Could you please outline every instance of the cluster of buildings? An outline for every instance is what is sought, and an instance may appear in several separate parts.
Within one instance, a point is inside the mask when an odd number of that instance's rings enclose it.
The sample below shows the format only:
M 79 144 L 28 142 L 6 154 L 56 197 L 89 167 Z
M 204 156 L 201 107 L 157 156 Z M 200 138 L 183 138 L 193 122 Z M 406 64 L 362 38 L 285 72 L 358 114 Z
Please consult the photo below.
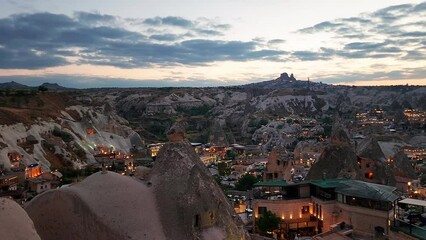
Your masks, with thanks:
M 410 123 L 418 123 L 425 124 L 426 120 L 426 112 L 416 109 L 408 108 L 410 109 L 404 109 L 404 115 Z
M 10 152 L 8 155 L 10 163 L 10 168 L 6 170 L 4 166 L 0 166 L 0 197 L 11 197 L 25 201 L 37 194 L 41 193 L 50 189 L 60 187 L 63 175 L 58 171 L 44 171 L 38 163 L 34 163 L 29 165 L 25 165 L 22 160 L 22 155 L 16 152 Z
M 395 119 L 395 114 L 391 114 L 387 112 L 380 108 L 376 108 L 365 112 L 360 112 L 356 113 L 356 118 L 358 121 L 359 126 L 364 127 L 370 125 L 379 125 L 386 126 L 390 132 L 395 131 L 399 128 L 400 129 L 404 128 L 405 122 L 401 122 L 402 119 Z M 407 122 L 415 126 L 418 125 L 424 125 L 426 121 L 426 112 L 422 111 L 418 109 L 408 108 L 403 109 L 403 115 Z
M 380 185 L 373 177 L 373 162 L 368 159 L 358 158 L 358 164 L 366 179 L 362 181 L 351 179 L 331 179 L 307 180 L 294 178 L 303 172 L 309 171 L 308 164 L 300 161 L 289 158 L 285 149 L 277 146 L 269 155 L 266 168 L 263 172 L 263 181 L 256 183 L 251 193 L 253 201 L 247 204 L 253 209 L 253 219 L 249 222 L 254 232 L 261 232 L 256 224 L 266 212 L 270 211 L 279 218 L 279 224 L 274 231 L 268 233 L 269 236 L 278 239 L 296 239 L 301 236 L 312 239 L 392 239 L 395 234 L 403 233 L 421 239 L 426 239 L 426 208 L 426 201 L 411 198 L 425 198 L 425 188 L 421 186 L 419 179 L 405 178 L 396 176 L 396 186 Z M 411 209 L 416 209 L 415 213 L 410 213 Z
M 395 187 L 376 184 L 357 180 L 345 179 L 328 179 L 324 180 L 319 180 L 303 181 L 299 183 L 288 183 L 283 180 L 256 183 L 253 191 L 254 199 L 254 213 L 256 220 L 260 217 L 267 211 L 273 212 L 280 220 L 279 228 L 274 231 L 279 239 L 293 239 L 296 235 L 309 236 L 313 236 L 330 231 L 337 224 L 350 226 L 350 231 L 346 231 L 345 235 L 355 235 L 369 239 L 380 234 L 389 235 L 389 229 L 390 223 L 394 220 L 393 211 L 395 202 L 398 198 Z
M 123 151 L 117 150 L 112 146 L 106 146 L 100 143 L 95 149 L 96 153 L 95 153 L 94 157 L 98 164 L 121 174 L 127 175 L 131 175 L 135 172 L 135 168 L 134 159 L 132 155 L 124 153 Z M 156 156 L 157 152 L 155 155 Z
M 426 168 L 424 161 L 426 154 L 425 145 L 411 145 L 399 140 L 395 133 L 398 129 L 391 118 L 381 109 L 374 110 L 356 115 L 357 125 L 349 126 L 350 140 L 356 151 L 356 165 L 361 175 L 358 180 L 343 178 L 326 178 L 315 180 L 304 180 L 311 168 L 319 158 L 328 144 L 324 139 L 319 139 L 320 123 L 313 121 L 298 121 L 297 128 L 292 124 L 282 125 L 289 119 L 277 119 L 261 127 L 254 134 L 260 145 L 249 145 L 233 144 L 229 146 L 221 146 L 201 145 L 196 151 L 204 163 L 211 168 L 220 162 L 225 162 L 231 170 L 229 176 L 224 176 L 228 185 L 232 179 L 234 184 L 243 175 L 248 173 L 261 176 L 262 181 L 255 184 L 253 190 L 246 193 L 238 193 L 245 198 L 231 199 L 237 212 L 241 214 L 249 229 L 256 233 L 262 232 L 257 225 L 260 218 L 269 211 L 279 218 L 279 225 L 272 231 L 265 234 L 276 239 L 392 239 L 398 237 L 402 239 L 411 239 L 407 236 L 426 240 L 426 201 L 426 190 L 422 185 L 419 177 Z M 416 175 L 403 177 L 397 174 L 400 162 L 396 157 L 402 150 Z M 381 131 L 393 137 L 366 141 L 372 138 L 371 132 L 362 129 L 372 125 L 379 126 L 390 131 Z M 380 166 L 389 169 L 389 174 L 395 174 L 393 183 L 381 181 L 387 173 L 380 172 Z M 410 119 L 407 114 L 412 112 L 404 112 L 410 122 L 423 115 L 415 113 Z M 291 147 L 288 143 L 287 136 L 297 140 Z M 271 148 L 264 147 L 268 144 L 275 146 Z M 214 174 L 219 174 L 219 172 L 210 171 Z M 231 160 L 229 152 L 233 152 Z
M 12 197 L 17 200 L 25 201 L 33 197 L 38 194 L 61 186 L 63 182 L 63 174 L 57 170 L 53 171 L 43 169 L 38 163 L 33 163 L 28 165 L 24 164 L 23 155 L 11 150 L 8 154 L 10 165 L 8 169 L 1 165 L 0 166 L 0 197 Z M 103 145 L 98 145 L 95 149 L 94 157 L 97 162 L 98 167 L 105 166 L 106 168 L 124 174 L 131 175 L 135 172 L 135 167 L 132 155 L 129 155 L 112 147 L 108 147 Z
M 356 117 L 358 121 L 361 126 L 365 126 L 371 124 L 382 124 L 391 123 L 392 119 L 387 116 L 384 110 L 380 108 L 377 108 L 366 112 L 362 112 L 356 113 Z

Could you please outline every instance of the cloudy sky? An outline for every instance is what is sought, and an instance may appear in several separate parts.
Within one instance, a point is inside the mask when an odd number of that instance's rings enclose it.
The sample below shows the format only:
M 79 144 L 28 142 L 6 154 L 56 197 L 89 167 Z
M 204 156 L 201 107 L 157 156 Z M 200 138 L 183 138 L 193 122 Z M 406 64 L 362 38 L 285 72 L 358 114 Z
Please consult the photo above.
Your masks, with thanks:
M 283 72 L 293 73 L 299 79 L 334 84 L 365 85 L 413 84 L 426 85 L 426 1 L 382 0 L 217 0 L 213 1 L 189 0 L 36 0 L 29 1 L 0 0 L 0 82 L 16 81 L 28 85 L 38 85 L 44 82 L 55 82 L 68 87 L 134 87 L 157 86 L 204 86 L 235 85 L 273 79 Z

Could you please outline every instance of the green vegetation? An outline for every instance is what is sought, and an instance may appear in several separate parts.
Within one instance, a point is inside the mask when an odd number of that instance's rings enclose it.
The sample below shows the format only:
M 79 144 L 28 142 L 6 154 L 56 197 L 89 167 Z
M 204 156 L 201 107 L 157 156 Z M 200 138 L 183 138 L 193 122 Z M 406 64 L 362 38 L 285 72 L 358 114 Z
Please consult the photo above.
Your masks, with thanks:
M 275 214 L 270 211 L 265 211 L 267 212 L 263 213 L 263 216 L 259 218 L 257 225 L 259 229 L 263 234 L 268 234 L 266 233 L 271 232 L 279 227 L 280 219 L 280 218 L 275 215 L 277 214 Z
M 75 169 L 72 167 L 64 167 L 57 170 L 63 174 L 62 183 L 63 184 L 68 184 L 76 181 L 80 181 L 86 177 L 91 175 L 92 174 L 101 170 L 101 168 L 95 167 L 91 165 L 87 165 L 84 169 Z
M 158 139 L 163 141 L 167 141 L 166 130 L 169 129 L 165 126 L 161 125 L 155 125 L 157 124 L 153 125 L 152 125 L 148 128 L 150 132 L 154 134 Z
M 74 144 L 73 152 L 80 158 L 84 158 L 85 160 L 86 156 L 86 152 L 84 150 L 79 144 L 75 143 Z
M 206 115 L 211 109 L 211 107 L 207 105 L 201 105 L 203 106 L 189 108 L 179 107 L 176 108 L 177 112 L 183 113 L 187 115 L 192 116 Z
M 331 136 L 332 128 L 332 122 L 333 122 L 331 117 L 327 116 L 322 119 L 322 126 L 324 130 L 324 135 L 325 137 L 329 137 Z
M 49 91 L 47 90 L 49 89 L 45 86 L 39 86 L 38 89 L 38 91 L 43 92 Z
M 269 123 L 268 119 L 262 118 L 260 119 L 251 119 L 249 122 L 248 127 L 255 128 L 259 128 L 263 125 L 265 125 Z
M 221 188 L 225 193 L 228 190 L 232 190 L 233 188 L 231 186 L 224 184 L 221 183 L 222 179 L 219 175 L 214 175 L 214 177 L 213 175 L 214 179 L 216 182 Z
M 9 107 L 20 108 L 26 106 L 32 102 L 36 99 L 34 96 L 38 95 L 36 90 L 26 90 L 20 89 L 16 90 L 6 89 L 1 89 L 0 92 L 0 105 L 4 107 Z
M 235 186 L 235 189 L 239 191 L 245 191 L 250 190 L 254 187 L 252 186 L 259 181 L 258 177 L 255 176 L 251 174 L 245 174 L 239 179 Z
M 225 155 L 225 158 L 229 160 L 235 160 L 236 156 L 236 155 L 233 151 L 229 150 L 228 149 Z
M 67 143 L 72 141 L 74 139 L 72 135 L 67 132 L 63 131 L 57 127 L 55 127 L 52 133 L 55 136 L 60 137 L 63 141 Z
M 230 174 L 231 173 L 231 169 L 230 168 L 227 164 L 228 163 L 223 162 L 219 162 L 217 166 L 218 166 L 219 175 L 221 176 L 225 176 Z

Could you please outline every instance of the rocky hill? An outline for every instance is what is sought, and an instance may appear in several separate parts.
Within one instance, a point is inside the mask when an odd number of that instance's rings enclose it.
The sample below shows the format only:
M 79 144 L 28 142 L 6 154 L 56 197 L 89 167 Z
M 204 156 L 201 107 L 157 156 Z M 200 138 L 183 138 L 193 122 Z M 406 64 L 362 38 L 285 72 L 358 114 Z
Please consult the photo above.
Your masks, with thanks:
M 363 179 L 362 175 L 359 169 L 357 162 L 357 156 L 345 131 L 342 126 L 338 125 L 333 126 L 333 130 L 329 145 L 324 149 L 319 158 L 311 168 L 306 178 L 307 179 L 329 179 L 342 178 L 359 179 Z
M 36 228 L 42 239 L 67 239 L 71 236 L 76 239 L 167 239 L 173 240 L 188 239 L 227 239 L 231 240 L 250 239 L 240 219 L 236 215 L 228 200 L 207 169 L 199 159 L 188 142 L 184 141 L 179 141 L 166 144 L 161 150 L 152 170 L 144 181 L 110 172 L 103 173 L 99 172 L 87 178 L 83 182 L 67 187 L 46 192 L 33 199 L 25 209 L 35 223 Z
M 165 230 L 166 235 L 171 239 L 249 239 L 245 232 L 243 223 L 236 215 L 228 200 L 207 169 L 198 157 L 189 143 L 185 141 L 178 141 L 169 143 L 162 147 L 152 170 L 150 181 L 152 184 L 158 204 L 162 207 L 160 212 L 160 216 L 164 226 L 168 226 Z
M 426 109 L 426 87 L 404 86 L 382 87 L 362 87 L 334 86 L 298 80 L 284 73 L 278 79 L 243 86 L 210 88 L 174 88 L 152 89 L 133 89 L 117 91 L 104 91 L 105 96 L 115 96 L 109 99 L 97 99 L 101 101 L 113 99 L 111 103 L 116 109 L 119 114 L 128 120 L 141 136 L 149 141 L 158 141 L 165 140 L 166 130 L 173 124 L 175 116 L 182 116 L 188 124 L 187 131 L 190 140 L 196 142 L 221 141 L 229 142 L 250 143 L 252 138 L 250 127 L 258 119 L 270 119 L 288 116 L 293 114 L 320 119 L 326 116 L 332 115 L 337 112 L 344 115 L 354 116 L 356 112 L 377 107 L 388 108 L 394 103 L 420 109 Z
M 78 168 L 87 164 L 96 162 L 93 156 L 96 152 L 96 147 L 103 145 L 128 153 L 131 148 L 144 146 L 143 142 L 139 135 L 128 126 L 128 122 L 114 112 L 109 111 L 107 105 L 92 106 L 88 105 L 84 106 L 72 96 L 63 94 L 51 93 L 40 93 L 35 95 L 11 96 L 17 98 L 21 98 L 19 106 L 8 103 L 8 105 L 0 107 L 0 163 L 7 171 L 10 167 L 9 154 L 18 154 L 23 165 L 37 163 L 41 165 L 43 169 L 58 169 L 64 167 L 71 167 Z M 7 95 L 1 99 L 7 101 Z
M 33 222 L 25 211 L 14 201 L 10 199 L 6 198 L 0 198 L 0 233 L 1 239 L 26 240 L 39 240 L 41 239 L 36 230 L 34 226 Z
M 12 81 L 11 82 L 1 83 L 0 84 L 0 89 L 30 89 L 31 87 L 25 85 Z
M 343 115 L 354 116 L 356 112 L 377 107 L 386 108 L 408 106 L 426 110 L 426 87 L 402 86 L 380 87 L 357 87 L 335 86 L 297 80 L 295 76 L 284 73 L 277 79 L 244 86 L 201 88 L 145 88 L 123 89 L 92 89 L 57 92 L 53 89 L 43 92 L 13 89 L 0 90 L 0 124 L 3 132 L 12 132 L 8 136 L 0 135 L 1 152 L 0 161 L 7 165 L 7 152 L 17 150 L 28 162 L 40 162 L 47 167 L 54 162 L 59 163 L 70 159 L 74 162 L 91 162 L 90 156 L 93 152 L 92 147 L 96 144 L 104 143 L 125 149 L 145 143 L 162 142 L 166 141 L 166 132 L 179 117 L 185 124 L 188 141 L 225 145 L 234 143 L 249 144 L 260 142 L 265 132 L 270 135 L 267 140 L 273 145 L 271 138 L 291 145 L 295 139 L 291 138 L 282 138 L 283 134 L 293 131 L 301 131 L 297 127 L 286 123 L 274 124 L 272 120 L 284 118 L 294 115 L 320 120 L 337 113 Z M 48 151 L 46 147 L 59 141 L 63 148 L 62 152 Z M 31 134 L 38 142 L 26 146 L 26 140 Z M 63 134 L 72 136 L 72 141 L 66 142 L 58 138 Z M 61 131 L 57 136 L 52 136 L 55 128 Z M 96 135 L 90 135 L 86 132 L 92 128 Z

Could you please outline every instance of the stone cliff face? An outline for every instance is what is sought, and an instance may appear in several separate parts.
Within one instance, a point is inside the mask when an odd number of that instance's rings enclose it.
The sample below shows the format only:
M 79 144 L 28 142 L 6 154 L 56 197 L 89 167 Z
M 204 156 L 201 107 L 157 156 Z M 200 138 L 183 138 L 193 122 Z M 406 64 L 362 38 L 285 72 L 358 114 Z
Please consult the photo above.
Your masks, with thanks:
M 283 73 L 278 79 L 236 87 L 199 89 L 194 88 L 158 89 L 133 89 L 115 93 L 115 106 L 118 112 L 132 123 L 134 128 L 141 129 L 140 134 L 149 141 L 159 141 L 152 135 L 164 135 L 166 131 L 173 123 L 173 118 L 182 114 L 190 127 L 200 121 L 191 118 L 197 117 L 207 124 L 201 134 L 193 134 L 189 137 L 191 141 L 208 141 L 209 130 L 215 130 L 214 119 L 218 118 L 225 119 L 226 132 L 232 132 L 232 136 L 226 136 L 235 139 L 241 143 L 250 142 L 251 137 L 244 122 L 248 119 L 266 115 L 270 117 L 287 116 L 294 114 L 310 117 L 322 118 L 324 114 L 329 115 L 337 111 L 350 114 L 377 106 L 388 106 L 395 101 L 400 102 L 407 101 L 414 107 L 422 108 L 423 104 L 421 100 L 426 93 L 426 87 L 401 89 L 401 87 L 389 87 L 385 88 L 333 86 L 311 82 L 297 80 L 293 77 Z M 166 127 L 156 120 L 163 122 L 170 120 Z M 186 130 L 190 132 L 189 126 Z M 106 95 L 113 94 L 107 92 Z
M 114 239 L 118 240 L 133 239 L 152 239 L 160 240 L 167 239 L 164 233 L 164 227 L 160 220 L 158 211 L 162 208 L 156 204 L 154 195 L 149 187 L 135 179 L 112 172 L 103 173 L 99 172 L 90 176 L 83 181 L 68 187 L 52 190 L 39 195 L 31 201 L 25 209 L 33 221 L 42 239 L 48 240 L 63 239 L 97 239 L 101 240 Z
M 107 104 L 99 107 L 75 105 L 58 109 L 56 116 L 50 116 L 51 113 L 40 114 L 40 118 L 30 123 L 18 123 L 7 125 L 0 125 L 0 164 L 8 171 L 10 167 L 10 163 L 9 154 L 13 153 L 20 154 L 22 165 L 28 165 L 33 163 L 37 163 L 41 165 L 43 169 L 58 169 L 62 167 L 80 167 L 86 164 L 94 162 L 95 149 L 98 145 L 111 146 L 127 154 L 132 147 L 144 147 L 144 142 L 137 133 L 130 128 L 127 121 L 123 118 L 119 116 Z
M 362 179 L 357 163 L 357 157 L 351 147 L 335 145 L 331 145 L 326 147 L 315 163 L 311 168 L 306 178 L 307 179 L 326 179 L 343 178 L 358 179 Z
M 374 135 L 361 141 L 358 146 L 357 153 L 360 157 L 368 159 L 375 164 L 373 171 L 374 179 L 377 179 L 379 183 L 390 185 L 395 185 L 396 181 L 394 176 L 398 176 L 406 178 L 416 178 L 416 175 L 409 159 L 402 150 L 402 147 L 406 145 L 401 139 L 382 135 Z
M 409 159 L 402 149 L 400 149 L 394 156 L 393 162 L 394 160 L 393 171 L 394 175 L 412 179 L 416 179 L 418 177 L 417 176 L 413 168 Z
M 41 239 L 36 230 L 34 226 L 33 222 L 24 210 L 14 201 L 10 199 L 6 198 L 0 198 L 0 235 L 1 239 L 14 240 L 39 240 Z
M 343 128 L 339 125 L 335 125 L 333 128 L 330 145 L 326 147 L 317 160 L 311 168 L 306 178 L 307 179 L 330 179 L 339 178 L 362 179 L 362 175 L 358 166 L 357 159 L 355 152 L 350 143 L 350 140 Z
M 199 159 L 195 153 L 189 142 L 184 141 L 168 143 L 162 147 L 152 170 L 150 181 L 154 190 L 157 202 L 161 209 L 160 214 L 161 220 L 165 226 L 165 235 L 170 239 L 249 239 L 241 221 L 236 215 L 228 200 L 211 175 Z
M 230 204 L 228 200 L 207 169 L 199 159 L 189 142 L 183 141 L 178 127 L 174 126 L 169 133 L 170 138 L 173 142 L 168 143 L 162 147 L 152 170 L 140 175 L 144 177 L 145 181 L 111 172 L 93 174 L 81 182 L 68 187 L 52 190 L 42 194 L 33 199 L 25 209 L 34 222 L 37 230 L 43 239 L 67 239 L 71 236 L 76 239 L 159 239 L 179 240 L 184 239 L 224 239 L 235 240 L 250 239 L 241 221 Z

